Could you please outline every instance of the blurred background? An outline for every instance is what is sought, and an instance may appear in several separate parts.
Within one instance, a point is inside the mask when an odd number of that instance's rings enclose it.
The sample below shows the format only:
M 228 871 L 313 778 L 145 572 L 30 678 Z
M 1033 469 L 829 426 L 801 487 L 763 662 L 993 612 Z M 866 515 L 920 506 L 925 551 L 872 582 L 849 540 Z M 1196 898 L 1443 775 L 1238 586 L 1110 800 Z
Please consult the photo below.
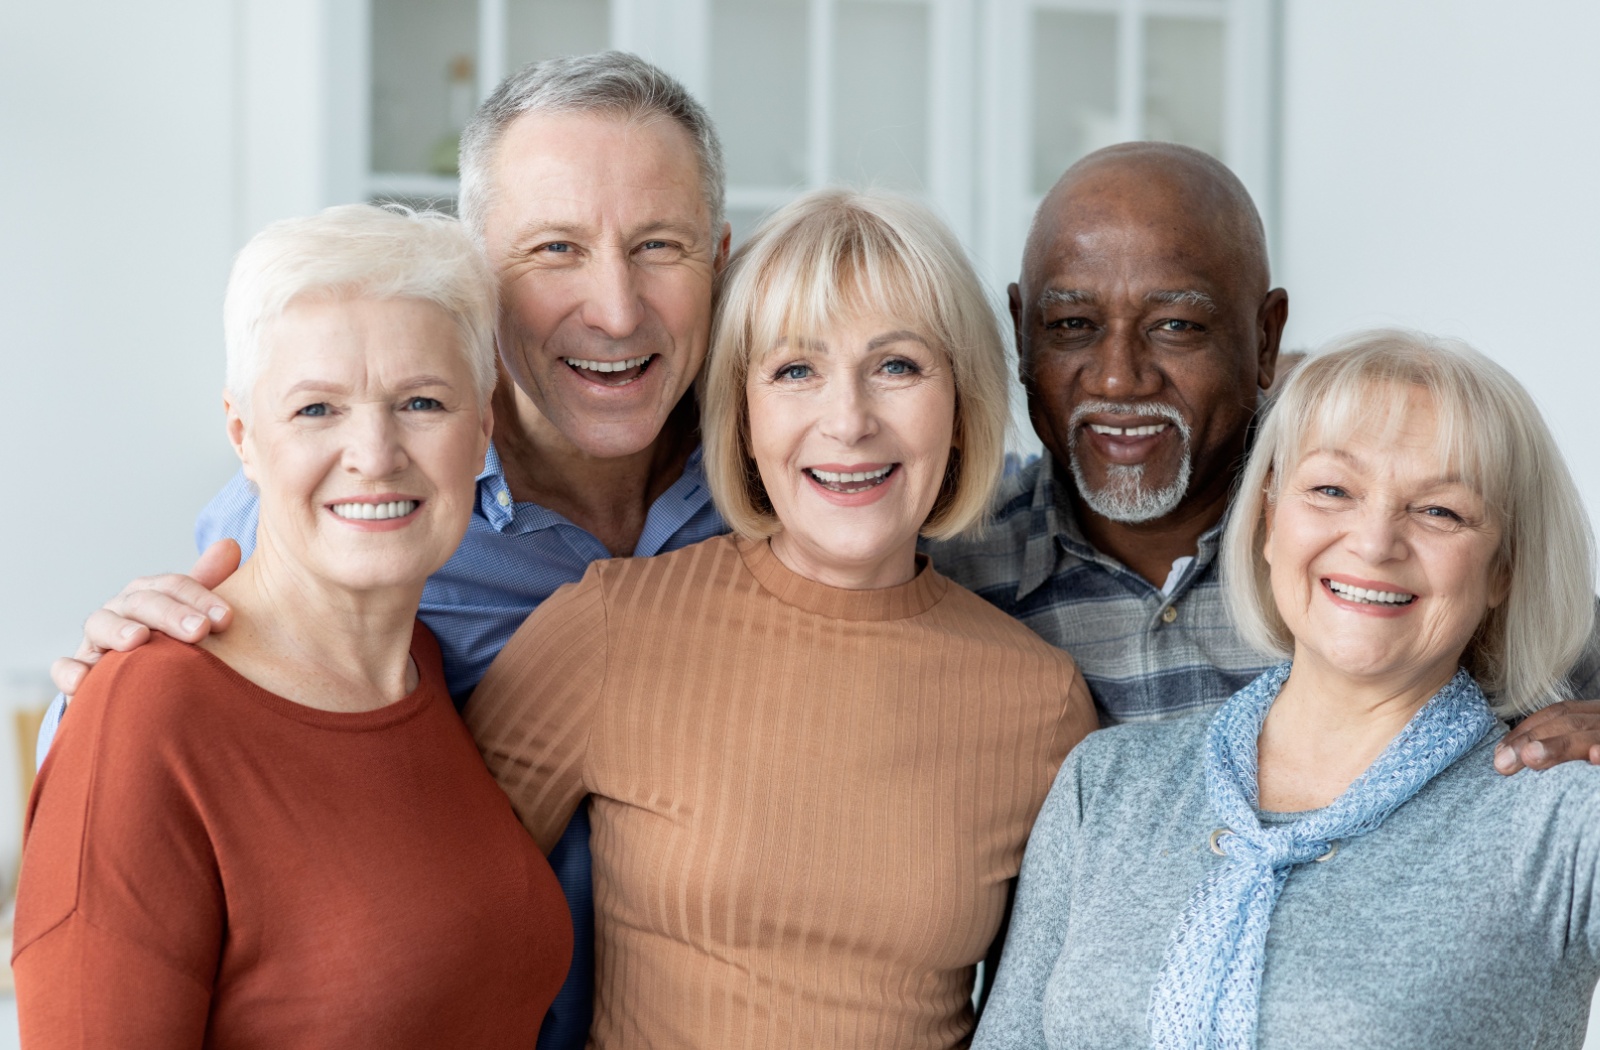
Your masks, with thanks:
M 188 566 L 194 515 L 236 467 L 222 432 L 220 304 L 232 253 L 265 222 L 352 200 L 394 199 L 454 206 L 456 133 L 496 80 L 526 61 L 611 47 L 634 50 L 676 74 L 709 106 L 725 139 L 735 240 L 765 212 L 807 189 L 842 181 L 914 192 L 933 204 L 965 241 L 997 299 L 1015 276 L 1028 220 L 1043 191 L 1080 155 L 1111 142 L 1145 138 L 1184 142 L 1224 159 L 1250 188 L 1269 226 L 1275 280 L 1292 294 L 1287 348 L 1310 348 L 1350 328 L 1391 322 L 1463 337 L 1505 364 L 1529 386 L 1551 420 L 1595 517 L 1600 510 L 1600 460 L 1590 454 L 1600 347 L 1587 316 L 1600 288 L 1600 65 L 1583 55 L 1600 33 L 1600 4 L 1588 0 L 576 0 L 15 0 L 0 12 L 0 359 L 12 393 L 0 419 L 0 714 L 44 703 L 49 660 L 74 648 L 83 616 L 135 575 Z M 0 883 L 14 875 L 26 759 L 32 744 L 0 722 Z

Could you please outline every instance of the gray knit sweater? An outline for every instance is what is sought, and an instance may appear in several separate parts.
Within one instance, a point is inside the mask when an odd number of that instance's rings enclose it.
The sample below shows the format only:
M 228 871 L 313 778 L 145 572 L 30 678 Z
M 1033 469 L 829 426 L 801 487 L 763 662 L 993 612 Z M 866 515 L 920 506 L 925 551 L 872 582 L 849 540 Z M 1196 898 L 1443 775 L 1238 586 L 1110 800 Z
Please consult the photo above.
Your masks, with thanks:
M 1492 768 L 1493 732 L 1367 836 L 1345 843 L 1330 860 L 1293 870 L 1272 916 L 1263 975 L 1258 1033 L 1259 1048 L 1406 1048 L 1582 1047 L 1593 987 L 1600 972 L 1600 769 L 1579 763 L 1502 778 Z M 973 1043 L 978 1050 L 1148 1047 L 1146 1016 L 1151 990 L 1177 920 L 1191 892 L 1219 857 L 1207 845 L 1216 823 L 1205 798 L 1202 752 L 1209 714 L 1164 723 L 1124 725 L 1094 733 L 1068 756 L 1033 831 L 1023 865 L 1014 917 L 994 991 Z M 1263 820 L 1294 820 L 1294 815 L 1263 814 Z

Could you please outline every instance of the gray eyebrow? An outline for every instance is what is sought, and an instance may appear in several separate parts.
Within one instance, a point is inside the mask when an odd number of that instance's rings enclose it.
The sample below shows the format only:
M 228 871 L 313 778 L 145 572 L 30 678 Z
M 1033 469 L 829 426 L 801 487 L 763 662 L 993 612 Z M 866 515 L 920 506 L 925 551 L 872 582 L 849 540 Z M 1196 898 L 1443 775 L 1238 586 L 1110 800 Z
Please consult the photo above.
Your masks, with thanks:
M 1094 293 L 1085 290 L 1075 289 L 1064 289 L 1050 288 L 1042 292 L 1038 298 L 1038 305 L 1041 309 L 1048 306 L 1071 306 L 1092 305 L 1098 301 Z
M 1193 289 L 1183 289 L 1181 290 L 1159 290 L 1148 293 L 1144 298 L 1147 303 L 1178 306 L 1195 306 L 1215 315 L 1219 307 L 1211 296 L 1201 291 Z

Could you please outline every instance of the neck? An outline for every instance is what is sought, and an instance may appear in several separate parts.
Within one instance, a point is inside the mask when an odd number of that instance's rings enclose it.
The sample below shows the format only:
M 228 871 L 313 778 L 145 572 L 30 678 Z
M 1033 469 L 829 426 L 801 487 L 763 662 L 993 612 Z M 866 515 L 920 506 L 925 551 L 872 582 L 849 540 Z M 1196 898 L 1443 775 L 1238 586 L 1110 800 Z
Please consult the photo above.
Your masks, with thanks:
M 423 584 L 356 592 L 330 585 L 279 554 L 264 529 L 257 550 L 239 570 L 216 589 L 235 611 L 235 622 L 227 632 L 210 635 L 200 643 L 244 676 L 269 691 L 309 706 L 330 710 L 371 710 L 398 701 L 416 688 L 416 672 L 408 655 Z
M 1427 702 L 1448 683 L 1454 672 L 1454 663 L 1444 669 L 1433 668 L 1411 675 L 1372 680 L 1343 675 L 1298 648 L 1292 671 L 1268 713 L 1258 741 L 1258 788 L 1261 809 L 1294 812 L 1327 806 L 1340 796 L 1375 760 Z
M 1085 540 L 1097 550 L 1120 561 L 1156 587 L 1163 586 L 1176 559 L 1197 554 L 1199 538 L 1221 520 L 1229 505 L 1232 474 L 1227 473 L 1204 486 L 1193 489 L 1174 512 L 1150 522 L 1126 523 L 1112 520 L 1095 513 L 1079 496 L 1069 474 L 1060 479 L 1073 502 L 1074 511 Z
M 560 514 L 599 539 L 613 556 L 630 556 L 637 547 L 651 505 L 680 477 L 699 440 L 697 407 L 692 390 L 684 395 L 653 442 L 633 454 L 604 458 L 586 453 L 548 422 L 528 397 L 507 380 L 498 385 L 494 396 L 495 440 L 514 500 L 535 503 Z

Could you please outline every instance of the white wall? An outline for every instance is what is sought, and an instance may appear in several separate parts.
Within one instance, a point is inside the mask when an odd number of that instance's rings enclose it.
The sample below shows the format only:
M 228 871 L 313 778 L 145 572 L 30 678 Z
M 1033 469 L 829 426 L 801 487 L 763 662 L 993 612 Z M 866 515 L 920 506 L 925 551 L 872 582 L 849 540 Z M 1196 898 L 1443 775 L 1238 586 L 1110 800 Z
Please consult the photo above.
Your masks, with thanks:
M 1550 419 L 1595 519 L 1600 524 L 1600 473 L 1594 407 L 1600 392 L 1600 328 L 1589 321 L 1600 294 L 1600 64 L 1585 56 L 1586 43 L 1600 38 L 1600 3 L 1585 0 L 1286 0 L 1278 279 L 1292 294 L 1288 345 L 1311 346 L 1354 327 L 1397 323 L 1464 338 L 1504 364 L 1530 388 Z

